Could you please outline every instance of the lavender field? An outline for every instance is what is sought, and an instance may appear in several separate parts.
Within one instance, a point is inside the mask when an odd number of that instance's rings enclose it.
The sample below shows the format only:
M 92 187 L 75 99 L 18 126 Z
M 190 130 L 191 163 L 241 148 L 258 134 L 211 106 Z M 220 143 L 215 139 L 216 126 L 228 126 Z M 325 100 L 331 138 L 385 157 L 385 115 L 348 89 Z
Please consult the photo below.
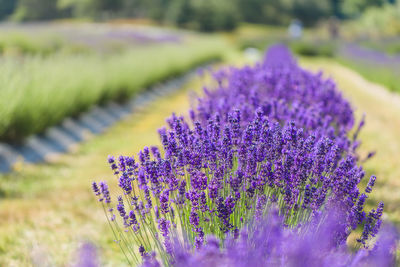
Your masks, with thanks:
M 92 134 L 73 150 L 41 164 L 30 164 L 23 160 L 15 162 L 10 173 L 0 174 L 0 266 L 178 266 L 395 266 L 399 265 L 400 189 L 398 160 L 400 156 L 400 95 L 381 80 L 365 79 L 366 74 L 347 62 L 397 72 L 398 58 L 392 56 L 343 44 L 340 55 L 346 62 L 336 58 L 296 56 L 285 44 L 270 44 L 267 50 L 240 51 L 243 35 L 262 36 L 263 27 L 247 25 L 231 33 L 206 34 L 166 27 L 117 23 L 58 23 L 3 24 L 0 28 L 0 88 L 0 144 L 15 147 L 28 138 L 40 136 L 51 126 L 55 127 L 66 119 L 76 121 L 90 108 L 136 100 L 134 107 L 124 118 L 97 135 Z M 195 73 L 176 83 L 176 79 L 200 66 Z M 282 28 L 275 28 L 273 34 L 281 34 Z

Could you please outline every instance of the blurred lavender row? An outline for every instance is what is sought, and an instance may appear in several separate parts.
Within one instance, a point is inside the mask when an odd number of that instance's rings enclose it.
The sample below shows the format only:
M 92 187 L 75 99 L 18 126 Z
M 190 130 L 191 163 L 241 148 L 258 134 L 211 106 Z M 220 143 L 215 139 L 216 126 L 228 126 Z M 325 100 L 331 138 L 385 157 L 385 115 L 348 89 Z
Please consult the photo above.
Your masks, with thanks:
M 153 44 L 176 43 L 181 43 L 186 32 L 165 29 L 152 26 L 123 24 L 79 23 L 75 24 L 67 23 L 40 23 L 35 23 L 20 24 L 6 23 L 0 24 L 0 41 L 7 42 L 20 41 L 24 42 L 30 39 L 40 42 L 40 39 L 46 39 L 46 43 L 55 43 L 59 45 L 64 42 L 74 45 L 102 51 L 110 46 L 132 46 Z
M 341 46 L 338 51 L 339 56 L 358 63 L 364 64 L 368 64 L 374 66 L 389 68 L 400 73 L 400 54 L 389 55 L 389 54 L 373 49 L 366 48 L 353 43 L 348 43 Z
M 230 236 L 225 240 L 221 240 L 213 236 L 208 236 L 206 245 L 195 251 L 187 246 L 182 246 L 178 239 L 173 243 L 173 256 L 169 264 L 175 267 L 183 267 L 187 266 L 196 267 L 241 267 L 250 266 L 254 267 L 271 266 L 300 267 L 337 267 L 350 266 L 355 267 L 396 266 L 396 244 L 399 236 L 397 231 L 392 225 L 385 225 L 382 230 L 373 249 L 361 249 L 353 253 L 345 243 L 338 247 L 334 239 L 344 230 L 338 218 L 342 216 L 338 209 L 332 209 L 316 218 L 310 222 L 295 229 L 289 229 L 282 226 L 283 217 L 279 216 L 277 210 L 273 210 L 262 218 L 257 218 L 244 228 L 238 237 Z M 154 254 L 147 254 L 142 267 L 161 267 Z

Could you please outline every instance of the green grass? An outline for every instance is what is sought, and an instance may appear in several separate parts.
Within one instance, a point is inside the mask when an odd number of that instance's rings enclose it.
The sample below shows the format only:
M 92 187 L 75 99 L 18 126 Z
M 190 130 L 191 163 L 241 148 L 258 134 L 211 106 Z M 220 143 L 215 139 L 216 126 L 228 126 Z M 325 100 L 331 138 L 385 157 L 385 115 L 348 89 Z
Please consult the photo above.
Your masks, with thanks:
M 74 116 L 96 104 L 102 103 L 112 100 L 122 101 L 136 94 L 148 86 L 184 72 L 197 65 L 220 58 L 228 49 L 224 42 L 221 38 L 206 36 L 191 36 L 179 44 L 157 44 L 126 49 L 118 53 L 106 54 L 94 53 L 75 55 L 56 54 L 44 57 L 40 56 L 29 56 L 21 58 L 5 57 L 0 62 L 0 141 L 18 141 L 29 135 L 43 131 L 46 127 L 58 123 L 67 116 Z

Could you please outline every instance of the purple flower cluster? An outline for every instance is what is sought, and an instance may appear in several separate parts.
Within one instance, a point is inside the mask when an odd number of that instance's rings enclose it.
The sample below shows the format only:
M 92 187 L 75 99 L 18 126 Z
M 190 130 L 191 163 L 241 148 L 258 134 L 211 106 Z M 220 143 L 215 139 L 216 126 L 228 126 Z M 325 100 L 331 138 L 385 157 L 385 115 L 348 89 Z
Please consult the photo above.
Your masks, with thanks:
M 223 122 L 227 121 L 227 116 L 237 109 L 241 111 L 242 125 L 252 119 L 257 109 L 261 110 L 263 115 L 274 121 L 281 123 L 293 121 L 307 133 L 315 132 L 324 134 L 331 139 L 338 140 L 340 147 L 346 149 L 350 145 L 346 137 L 348 132 L 353 126 L 354 122 L 353 111 L 348 101 L 344 99 L 332 79 L 322 79 L 322 73 L 314 74 L 299 67 L 286 47 L 279 45 L 269 48 L 264 61 L 255 65 L 254 67 L 230 68 L 217 72 L 214 76 L 219 85 L 215 90 L 205 89 L 205 97 L 199 98 L 197 107 L 196 118 L 204 124 L 217 113 Z
M 359 241 L 366 246 L 368 239 L 376 234 L 381 222 L 383 204 L 366 214 L 364 207 L 367 196 L 372 190 L 376 177 L 372 176 L 364 194 L 358 187 L 366 172 L 357 164 L 358 159 L 355 151 L 359 143 L 356 139 L 363 120 L 352 138 L 347 138 L 354 123 L 353 112 L 349 104 L 340 94 L 331 80 L 324 80 L 321 74 L 313 74 L 300 68 L 284 46 L 275 46 L 269 50 L 264 61 L 252 67 L 234 68 L 218 72 L 214 75 L 218 85 L 214 90 L 207 89 L 194 110 L 190 111 L 191 122 L 174 114 L 167 120 L 168 128 L 160 128 L 159 133 L 163 148 L 162 154 L 157 147 L 146 148 L 139 152 L 137 161 L 132 157 L 120 156 L 117 162 L 112 156 L 108 161 L 124 194 L 118 197 L 117 211 L 124 224 L 124 231 L 130 234 L 141 255 L 148 258 L 151 251 L 158 250 L 165 265 L 171 260 L 173 239 L 180 236 L 199 249 L 203 248 L 205 235 L 213 234 L 223 241 L 229 235 L 238 236 L 240 229 L 255 217 L 260 219 L 267 213 L 271 205 L 277 206 L 284 225 L 293 228 L 319 217 L 321 211 L 330 207 L 341 206 L 339 220 L 343 230 L 335 236 L 336 244 L 342 244 L 353 229 L 364 224 L 364 231 Z M 107 185 L 93 183 L 93 190 L 110 214 L 110 225 L 118 232 L 113 208 L 111 204 Z M 125 252 L 131 251 L 133 245 L 128 237 L 117 236 L 118 244 L 125 244 Z
M 174 242 L 172 255 L 169 266 L 182 267 L 186 266 L 197 267 L 211 266 L 220 267 L 230 266 L 234 267 L 251 266 L 327 266 L 331 267 L 354 266 L 396 266 L 396 247 L 399 236 L 395 228 L 387 225 L 383 228 L 374 248 L 370 250 L 362 249 L 354 253 L 344 244 L 338 246 L 332 238 L 334 233 L 342 231 L 341 226 L 337 224 L 337 218 L 330 215 L 321 216 L 316 220 L 295 229 L 289 229 L 282 226 L 282 217 L 272 210 L 267 217 L 256 220 L 242 230 L 238 238 L 231 236 L 223 242 L 214 236 L 208 236 L 205 244 L 201 249 L 194 251 L 189 246 L 184 246 L 178 241 Z M 159 262 L 153 257 L 147 257 L 141 267 L 156 267 L 160 266 Z

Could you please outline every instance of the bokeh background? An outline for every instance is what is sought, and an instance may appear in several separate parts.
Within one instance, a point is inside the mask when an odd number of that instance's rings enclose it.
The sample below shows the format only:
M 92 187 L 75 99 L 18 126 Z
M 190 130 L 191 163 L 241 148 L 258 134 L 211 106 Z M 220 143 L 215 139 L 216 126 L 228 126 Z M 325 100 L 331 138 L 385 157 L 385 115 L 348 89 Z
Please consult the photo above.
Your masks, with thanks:
M 400 2 L 393 0 L 142 0 L 0 0 L 0 266 L 72 266 L 76 257 L 76 250 L 83 242 L 90 241 L 98 248 L 101 262 L 106 266 L 124 266 L 124 259 L 113 239 L 102 211 L 91 192 L 90 185 L 92 180 L 105 180 L 116 186 L 116 182 L 106 162 L 107 155 L 134 155 L 146 145 L 159 144 L 157 129 L 164 124 L 165 117 L 173 112 L 184 114 L 190 105 L 189 92 L 200 92 L 203 85 L 211 82 L 206 71 L 225 65 L 252 64 L 261 57 L 269 45 L 280 42 L 288 45 L 304 67 L 314 71 L 323 70 L 325 77 L 332 77 L 352 104 L 358 120 L 366 114 L 366 125 L 361 135 L 361 153 L 365 158 L 371 151 L 377 154 L 363 164 L 368 176 L 375 173 L 378 177 L 377 188 L 368 201 L 369 206 L 383 200 L 385 204 L 385 218 L 400 227 L 400 166 Z M 182 75 L 199 67 L 204 69 L 198 73 L 182 80 Z M 166 80 L 173 89 L 165 93 Z

